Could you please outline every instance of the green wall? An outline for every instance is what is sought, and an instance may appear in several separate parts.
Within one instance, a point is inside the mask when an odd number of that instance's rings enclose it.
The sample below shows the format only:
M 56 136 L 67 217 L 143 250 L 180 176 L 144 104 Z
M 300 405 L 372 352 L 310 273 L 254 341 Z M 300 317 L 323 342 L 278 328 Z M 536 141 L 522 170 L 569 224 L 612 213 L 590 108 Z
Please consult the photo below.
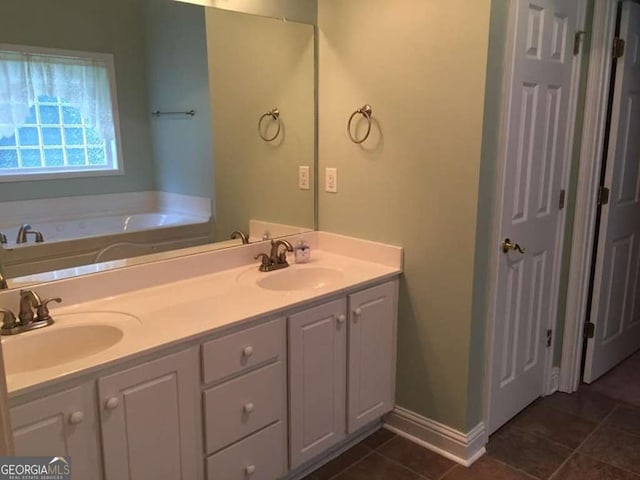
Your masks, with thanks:
M 414 412 L 465 432 L 468 427 L 469 394 L 470 376 L 481 359 L 471 356 L 482 352 L 473 350 L 472 299 L 476 261 L 475 257 L 490 10 L 490 0 L 419 0 L 318 0 L 319 51 L 319 177 L 323 179 L 326 166 L 338 168 L 338 193 L 325 193 L 323 181 L 319 181 L 319 229 L 403 246 L 405 250 L 404 274 L 401 281 L 399 307 L 397 389 L 397 404 Z M 348 139 L 345 128 L 350 114 L 365 103 L 372 104 L 374 121 L 371 137 L 359 147 Z
M 52 48 L 110 53 L 114 55 L 125 175 L 111 176 L 1 183 L 0 202 L 66 196 L 154 190 L 154 180 L 150 138 L 150 112 L 146 97 L 146 77 L 144 69 L 141 30 L 141 13 L 139 0 L 1 0 L 0 5 L 0 42 Z
M 509 16 L 509 0 L 491 0 L 490 26 L 482 140 L 482 152 L 480 168 L 474 270 L 471 331 L 469 347 L 469 384 L 467 402 L 468 406 L 466 428 L 470 429 L 480 422 L 483 415 L 484 398 L 486 328 L 487 324 L 488 291 L 491 251 L 494 247 L 491 243 L 495 197 L 496 164 L 499 151 L 499 139 L 502 103 L 503 73 L 505 49 Z
M 148 89 L 148 101 L 151 111 L 179 111 L 196 110 L 196 115 L 192 117 L 182 115 L 153 118 L 151 122 L 151 134 L 153 149 L 155 184 L 158 191 L 213 198 L 213 154 L 207 47 L 207 37 L 204 7 L 168 0 L 143 0 L 144 33 L 146 60 L 146 76 L 149 80 Z

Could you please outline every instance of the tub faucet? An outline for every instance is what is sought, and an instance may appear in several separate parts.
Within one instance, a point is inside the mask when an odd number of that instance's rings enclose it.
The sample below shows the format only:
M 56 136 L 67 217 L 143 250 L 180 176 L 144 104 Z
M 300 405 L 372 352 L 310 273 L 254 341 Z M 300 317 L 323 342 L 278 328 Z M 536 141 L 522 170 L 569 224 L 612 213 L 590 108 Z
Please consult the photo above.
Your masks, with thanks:
M 36 243 L 42 243 L 44 240 L 42 233 L 39 231 L 32 229 L 31 225 L 27 224 L 23 224 L 20 228 L 17 235 L 16 243 L 18 244 L 27 243 L 27 234 L 34 234 Z
M 249 242 L 247 235 L 241 231 L 237 230 L 233 232 L 232 233 L 230 237 L 232 239 L 236 239 L 240 238 L 242 240 L 242 244 L 248 244 Z

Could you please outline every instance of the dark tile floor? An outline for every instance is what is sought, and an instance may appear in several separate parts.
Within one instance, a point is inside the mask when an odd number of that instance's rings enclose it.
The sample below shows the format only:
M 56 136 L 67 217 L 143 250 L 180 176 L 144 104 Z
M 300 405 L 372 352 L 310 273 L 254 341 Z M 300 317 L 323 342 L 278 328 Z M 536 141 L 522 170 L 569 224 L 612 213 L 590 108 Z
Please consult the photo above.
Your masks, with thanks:
M 379 430 L 323 467 L 308 476 L 305 480 L 581 480 L 640 480 L 640 351 L 592 385 L 583 385 L 578 392 L 571 395 L 559 393 L 538 400 L 490 437 L 486 455 L 467 469 L 443 457 L 408 441 L 386 430 Z

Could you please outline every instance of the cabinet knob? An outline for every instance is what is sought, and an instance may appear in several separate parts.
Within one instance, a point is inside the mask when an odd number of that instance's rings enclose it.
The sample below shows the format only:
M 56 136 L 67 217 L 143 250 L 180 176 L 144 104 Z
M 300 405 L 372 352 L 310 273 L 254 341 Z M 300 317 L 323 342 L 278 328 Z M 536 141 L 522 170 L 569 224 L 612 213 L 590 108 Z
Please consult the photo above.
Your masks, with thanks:
M 119 399 L 116 397 L 110 397 L 110 398 L 106 400 L 105 405 L 106 409 L 111 410 L 112 410 L 118 407 L 119 403 Z
M 247 413 L 251 413 L 253 412 L 255 408 L 253 403 L 246 403 L 244 407 L 244 411 Z
M 84 415 L 82 411 L 77 411 L 72 413 L 69 417 L 69 423 L 73 425 L 78 424 L 82 422 L 84 418 Z
M 356 317 L 362 315 L 362 309 L 360 308 L 355 308 L 353 312 Z
M 252 346 L 246 346 L 245 348 L 244 346 L 243 353 L 242 351 L 244 357 L 249 357 L 253 354 L 253 350 L 254 351 Z
M 245 471 L 247 475 L 251 475 L 255 473 L 256 468 L 254 465 L 250 465 L 245 468 Z
M 339 314 L 337 317 L 338 324 L 339 323 L 344 323 L 346 320 L 346 316 L 343 314 Z

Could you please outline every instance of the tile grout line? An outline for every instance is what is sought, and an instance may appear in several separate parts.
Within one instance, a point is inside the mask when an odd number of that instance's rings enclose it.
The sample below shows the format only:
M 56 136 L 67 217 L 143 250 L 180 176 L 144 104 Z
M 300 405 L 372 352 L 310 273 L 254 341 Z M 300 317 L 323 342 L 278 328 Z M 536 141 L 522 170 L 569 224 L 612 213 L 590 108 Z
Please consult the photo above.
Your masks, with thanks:
M 349 469 L 375 453 L 375 449 L 369 449 L 371 448 L 364 446 L 370 450 L 364 455 L 360 458 L 351 463 L 334 475 L 328 478 L 330 479 L 327 480 L 333 480 L 337 478 L 337 477 L 345 472 Z
M 618 405 L 616 405 L 595 427 L 572 452 L 569 456 L 551 475 L 548 480 L 553 480 L 556 476 L 567 463 L 575 456 L 582 453 L 578 451 L 604 424 L 609 417 L 618 409 Z M 606 462 L 601 462 L 606 464 L 611 465 Z
M 528 477 L 529 477 L 534 480 L 541 480 L 540 478 L 534 475 L 506 462 L 502 460 L 492 456 L 488 451 L 487 453 L 488 457 L 492 459 L 492 460 L 509 468 L 513 470 L 523 474 Z
M 396 460 L 391 458 L 376 450 L 375 452 L 386 460 L 392 463 L 401 467 L 411 473 L 417 475 L 420 479 L 431 480 L 438 480 L 436 479 L 432 479 L 423 475 L 420 473 L 410 468 Z
M 434 480 L 442 480 L 450 473 L 455 469 L 460 466 L 463 468 L 467 468 L 468 469 L 470 467 L 465 467 L 459 464 L 454 464 L 452 467 L 439 477 L 436 479 Z
M 359 463 L 370 456 L 377 451 L 378 448 L 384 445 L 396 437 L 391 437 L 383 442 L 375 448 L 372 448 L 362 443 L 362 441 L 358 444 L 369 450 L 365 455 L 351 463 L 334 475 L 327 480 L 332 480 L 336 478 L 350 468 Z

